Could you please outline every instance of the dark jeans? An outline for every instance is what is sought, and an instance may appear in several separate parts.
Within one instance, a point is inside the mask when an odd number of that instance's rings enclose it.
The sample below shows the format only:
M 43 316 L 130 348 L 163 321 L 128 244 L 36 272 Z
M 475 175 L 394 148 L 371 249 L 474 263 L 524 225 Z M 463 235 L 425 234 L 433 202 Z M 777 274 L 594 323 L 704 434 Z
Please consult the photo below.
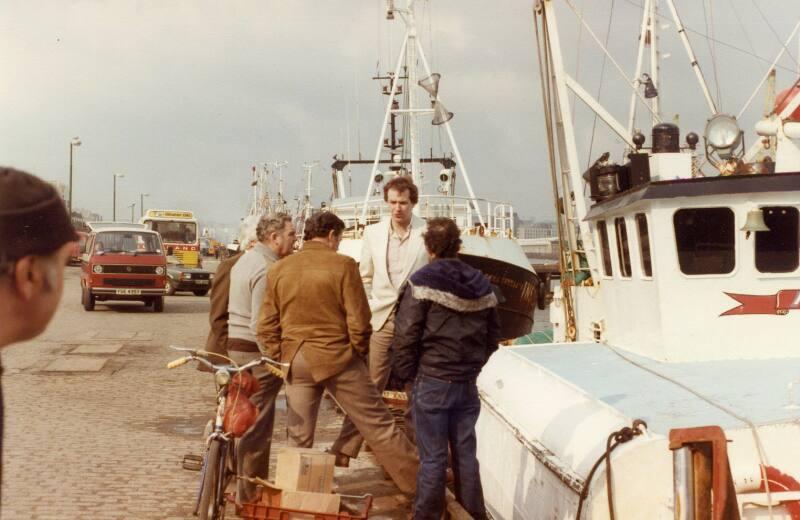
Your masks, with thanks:
M 445 487 L 449 445 L 452 456 L 452 464 L 455 480 L 456 498 L 474 519 L 486 519 L 486 514 L 476 452 L 476 441 L 475 426 L 480 410 L 480 404 L 475 381 L 459 382 L 448 382 L 419 374 L 414 384 L 413 412 L 420 463 L 417 479 L 417 492 L 414 504 L 414 520 L 440 520 L 445 508 Z

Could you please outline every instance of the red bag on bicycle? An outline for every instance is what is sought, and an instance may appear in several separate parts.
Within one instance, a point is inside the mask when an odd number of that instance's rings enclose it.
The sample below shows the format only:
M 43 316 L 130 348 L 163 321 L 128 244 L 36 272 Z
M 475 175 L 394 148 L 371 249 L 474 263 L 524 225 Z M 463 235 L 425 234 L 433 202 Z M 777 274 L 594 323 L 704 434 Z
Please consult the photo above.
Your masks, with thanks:
M 231 388 L 237 387 L 244 395 L 248 397 L 254 394 L 259 388 L 259 384 L 255 377 L 248 371 L 246 371 L 237 373 L 232 377 L 230 385 Z
M 258 413 L 257 409 L 248 398 L 259 389 L 259 384 L 255 377 L 248 371 L 244 371 L 234 375 L 229 386 L 227 401 L 226 412 L 223 421 L 223 429 L 234 437 L 239 437 L 245 433 L 252 425 L 255 421 Z
M 234 437 L 240 437 L 252 426 L 256 419 L 258 412 L 257 408 L 250 400 L 244 390 L 237 386 L 232 385 L 228 391 L 225 414 L 223 420 L 223 429 Z

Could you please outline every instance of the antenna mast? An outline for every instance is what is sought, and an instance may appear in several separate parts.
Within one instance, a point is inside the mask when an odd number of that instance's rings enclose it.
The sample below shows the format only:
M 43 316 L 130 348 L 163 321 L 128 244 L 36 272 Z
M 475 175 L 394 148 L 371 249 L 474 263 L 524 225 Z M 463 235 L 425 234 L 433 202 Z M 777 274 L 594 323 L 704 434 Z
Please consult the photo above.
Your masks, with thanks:
M 312 214 L 311 194 L 312 188 L 312 172 L 315 167 L 319 165 L 319 161 L 314 161 L 312 162 L 307 162 L 302 165 L 306 181 L 306 185 L 303 208 L 304 219 L 310 218 Z

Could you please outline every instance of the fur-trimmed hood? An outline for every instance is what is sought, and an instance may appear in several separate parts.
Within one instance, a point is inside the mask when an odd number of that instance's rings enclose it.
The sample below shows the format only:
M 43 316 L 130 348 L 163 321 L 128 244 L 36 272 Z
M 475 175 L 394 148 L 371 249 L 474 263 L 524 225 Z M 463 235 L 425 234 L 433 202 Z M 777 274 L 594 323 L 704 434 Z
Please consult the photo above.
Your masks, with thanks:
M 475 312 L 496 306 L 498 302 L 489 281 L 483 273 L 457 258 L 437 259 L 416 272 L 408 280 L 414 299 L 431 301 L 445 307 L 460 312 Z

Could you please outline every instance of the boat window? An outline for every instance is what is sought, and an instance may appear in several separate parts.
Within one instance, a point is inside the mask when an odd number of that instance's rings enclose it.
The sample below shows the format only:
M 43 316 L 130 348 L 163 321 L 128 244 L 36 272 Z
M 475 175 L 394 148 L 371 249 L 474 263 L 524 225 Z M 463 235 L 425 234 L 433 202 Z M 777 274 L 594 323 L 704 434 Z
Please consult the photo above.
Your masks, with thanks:
M 603 274 L 607 276 L 613 276 L 610 247 L 609 242 L 606 223 L 603 219 L 597 222 L 598 233 L 601 247 L 603 263 Z
M 764 220 L 770 231 L 760 231 L 755 233 L 755 262 L 757 270 L 763 273 L 781 273 L 792 272 L 797 269 L 800 258 L 798 227 L 798 209 L 794 207 L 776 206 L 762 208 Z
M 649 230 L 646 215 L 643 213 L 639 213 L 635 215 L 641 255 L 641 266 L 644 277 L 652 277 L 652 265 L 649 238 Z
M 631 264 L 629 247 L 625 219 L 621 217 L 615 219 L 615 225 L 617 248 L 621 276 L 627 278 L 631 278 Z
M 735 266 L 735 221 L 733 211 L 729 208 L 694 208 L 677 210 L 673 218 L 680 269 L 685 274 L 692 275 L 725 274 L 732 272 Z

